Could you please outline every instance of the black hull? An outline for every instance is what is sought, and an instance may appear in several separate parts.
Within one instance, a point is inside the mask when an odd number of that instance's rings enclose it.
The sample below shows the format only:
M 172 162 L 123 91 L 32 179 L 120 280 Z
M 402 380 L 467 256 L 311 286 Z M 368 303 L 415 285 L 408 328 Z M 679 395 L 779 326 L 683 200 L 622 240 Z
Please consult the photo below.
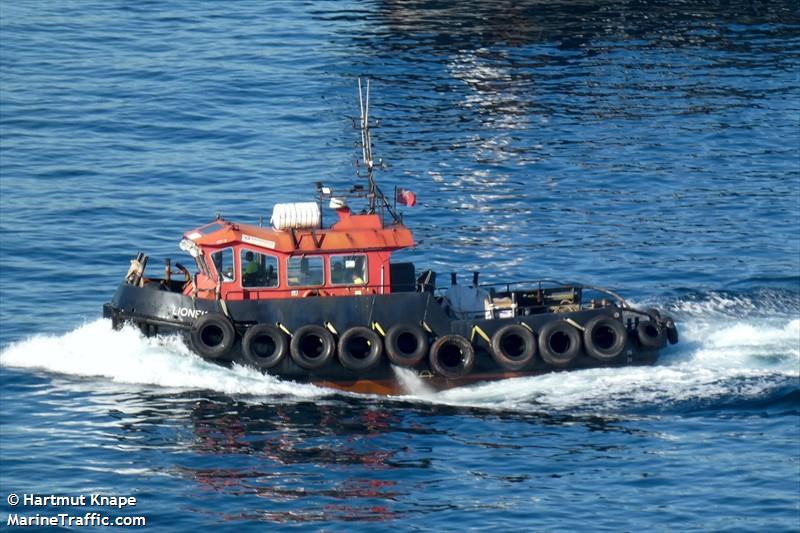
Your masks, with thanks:
M 111 319 L 116 328 L 127 321 L 136 325 L 148 336 L 171 334 L 181 334 L 190 348 L 194 349 L 190 334 L 193 324 L 203 315 L 214 313 L 228 317 L 235 326 L 236 337 L 229 351 L 216 361 L 223 364 L 244 364 L 242 337 L 249 327 L 258 324 L 280 324 L 285 331 L 291 332 L 310 324 L 323 326 L 339 335 L 353 327 L 364 326 L 383 332 L 399 322 L 421 324 L 430 332 L 430 339 L 449 334 L 460 335 L 471 341 L 475 351 L 475 362 L 470 372 L 464 376 L 446 378 L 433 372 L 427 358 L 413 367 L 425 383 L 438 390 L 483 381 L 535 375 L 556 371 L 590 368 L 653 364 L 657 360 L 658 348 L 644 347 L 637 338 L 636 325 L 645 314 L 638 312 L 632 314 L 614 305 L 565 313 L 546 313 L 508 318 L 459 320 L 450 318 L 431 292 L 405 292 L 383 295 L 297 298 L 266 300 L 219 301 L 192 298 L 178 293 L 138 287 L 122 283 L 111 301 L 103 306 L 103 316 Z M 618 357 L 602 361 L 587 355 L 585 349 L 566 366 L 555 367 L 543 361 L 539 355 L 522 370 L 511 371 L 496 362 L 486 339 L 508 324 L 522 324 L 537 332 L 550 322 L 567 320 L 578 329 L 598 315 L 605 315 L 624 324 L 626 334 L 624 349 Z M 344 368 L 336 356 L 314 371 L 303 368 L 287 355 L 281 362 L 265 372 L 285 379 L 307 382 L 361 392 L 394 393 L 403 392 L 392 366 L 384 355 L 376 366 L 364 371 L 355 371 Z

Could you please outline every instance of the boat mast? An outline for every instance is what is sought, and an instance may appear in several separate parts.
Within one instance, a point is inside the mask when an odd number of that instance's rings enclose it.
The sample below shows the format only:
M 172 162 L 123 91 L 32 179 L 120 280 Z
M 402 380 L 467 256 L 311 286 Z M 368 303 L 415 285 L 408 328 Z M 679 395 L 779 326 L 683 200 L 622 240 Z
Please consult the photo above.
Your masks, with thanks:
M 402 218 L 396 210 L 389 202 L 377 184 L 374 177 L 374 171 L 375 163 L 373 159 L 371 141 L 369 119 L 369 104 L 370 82 L 367 78 L 365 90 L 362 86 L 360 77 L 358 81 L 360 112 L 360 125 L 363 163 L 367 170 L 368 188 L 367 196 L 369 200 L 369 214 L 375 214 L 377 205 L 380 205 L 382 216 L 384 211 L 388 211 L 391 216 L 396 223 L 402 224 Z M 383 168 L 382 160 L 378 160 L 379 168 Z
M 364 164 L 367 170 L 367 176 L 369 187 L 368 193 L 369 203 L 369 213 L 374 215 L 376 206 L 377 188 L 373 174 L 374 164 L 372 154 L 371 140 L 369 126 L 369 104 L 370 82 L 367 78 L 366 86 L 366 90 L 362 92 L 362 85 L 360 77 L 358 81 L 360 112 L 360 123 L 362 146 L 362 155 Z

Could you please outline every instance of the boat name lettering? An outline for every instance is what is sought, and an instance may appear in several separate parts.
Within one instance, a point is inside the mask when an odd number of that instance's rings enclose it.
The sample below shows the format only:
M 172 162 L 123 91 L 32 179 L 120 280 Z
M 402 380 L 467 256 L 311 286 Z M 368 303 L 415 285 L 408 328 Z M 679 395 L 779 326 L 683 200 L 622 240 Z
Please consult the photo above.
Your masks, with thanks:
M 192 309 L 185 307 L 179 307 L 177 308 L 173 308 L 172 312 L 173 316 L 177 317 L 186 318 L 190 317 L 193 318 L 197 318 L 208 313 L 208 311 L 204 310 L 196 309 Z

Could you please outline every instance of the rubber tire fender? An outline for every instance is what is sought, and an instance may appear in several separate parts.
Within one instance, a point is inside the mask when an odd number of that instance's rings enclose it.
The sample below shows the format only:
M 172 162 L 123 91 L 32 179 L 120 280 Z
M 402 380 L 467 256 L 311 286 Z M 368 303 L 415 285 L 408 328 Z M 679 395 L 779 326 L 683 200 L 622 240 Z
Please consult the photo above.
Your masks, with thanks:
M 670 344 L 677 344 L 679 341 L 679 335 L 678 330 L 671 316 L 664 319 L 664 326 L 666 330 L 666 335 L 668 340 Z
M 193 350 L 206 360 L 217 360 L 229 354 L 236 339 L 236 332 L 230 320 L 220 313 L 208 313 L 198 318 L 191 327 L 190 337 Z
M 589 320 L 584 326 L 583 338 L 584 348 L 587 355 L 599 361 L 608 362 L 612 361 L 622 354 L 627 341 L 627 330 L 621 322 L 606 315 L 599 315 Z M 611 336 L 611 343 L 606 342 L 609 335 Z
M 574 361 L 581 351 L 581 337 L 575 327 L 564 321 L 558 320 L 547 323 L 540 329 L 538 342 L 540 355 L 543 360 L 550 365 L 555 367 L 562 368 L 567 366 Z M 566 346 L 562 351 L 561 346 L 566 341 Z
M 663 348 L 666 344 L 666 335 L 663 327 L 657 321 L 650 321 L 646 322 L 640 322 L 637 327 L 637 336 L 641 346 L 645 348 L 656 349 Z
M 536 341 L 534 335 L 531 330 L 520 324 L 507 324 L 495 332 L 491 338 L 491 354 L 496 363 L 504 369 L 512 371 L 519 371 L 524 369 L 532 363 L 536 355 L 537 349 Z M 510 348 L 506 345 L 510 336 L 516 336 L 521 342 L 521 352 L 518 356 L 508 352 Z
M 272 368 L 281 363 L 284 359 L 288 350 L 288 344 L 286 335 L 278 328 L 269 324 L 258 324 L 249 328 L 245 333 L 242 340 L 242 358 L 245 363 L 257 369 L 264 370 Z M 258 347 L 259 339 L 264 337 L 269 337 L 274 345 L 272 353 L 265 356 L 260 355 Z
M 343 367 L 355 371 L 366 371 L 376 366 L 381 360 L 383 352 L 383 344 L 379 335 L 374 331 L 366 327 L 360 326 L 349 328 L 344 332 L 339 339 L 338 344 L 338 358 Z M 353 353 L 352 341 L 359 338 L 365 339 L 369 345 L 369 349 L 364 357 L 359 357 Z
M 294 332 L 290 345 L 290 355 L 294 362 L 304 369 L 311 370 L 319 369 L 333 359 L 335 351 L 336 344 L 332 334 L 324 327 L 317 325 L 306 325 L 299 328 Z M 319 344 L 319 353 L 313 356 L 307 355 L 306 350 L 315 348 L 308 343 L 314 342 L 309 340 L 310 337 L 317 337 Z
M 386 354 L 391 363 L 403 367 L 412 367 L 418 364 L 428 355 L 429 347 L 428 337 L 420 326 L 410 323 L 398 323 L 389 328 L 386 333 L 384 341 Z M 414 341 L 414 349 L 410 351 L 403 349 L 406 343 Z
M 429 362 L 432 370 L 438 375 L 448 378 L 457 378 L 466 375 L 472 370 L 475 360 L 474 348 L 468 340 L 461 335 L 450 334 L 438 338 L 431 346 L 429 356 Z M 447 360 L 452 356 L 451 348 L 455 348 L 459 353 L 458 363 L 454 365 L 447 364 Z

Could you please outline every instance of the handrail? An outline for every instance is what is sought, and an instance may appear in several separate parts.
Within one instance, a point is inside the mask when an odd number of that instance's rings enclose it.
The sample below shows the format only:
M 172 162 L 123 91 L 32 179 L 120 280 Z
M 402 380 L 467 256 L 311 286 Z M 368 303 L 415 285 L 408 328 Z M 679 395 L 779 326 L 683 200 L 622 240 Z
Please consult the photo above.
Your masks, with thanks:
M 568 287 L 583 287 L 583 285 L 576 283 L 565 283 L 557 280 L 546 278 L 540 279 L 532 279 L 515 281 L 505 282 L 482 283 L 478 284 L 478 288 L 486 287 L 507 286 L 523 284 L 535 284 L 550 283 L 561 286 Z M 452 285 L 447 285 L 445 286 L 437 286 L 435 290 L 446 289 Z
M 286 288 L 252 287 L 237 287 L 225 290 L 226 295 L 244 296 L 247 292 L 254 293 L 268 293 L 277 296 L 293 296 L 293 293 L 305 293 L 309 291 L 321 291 L 329 297 L 342 296 L 356 296 L 355 291 L 363 291 L 362 295 L 367 294 L 384 294 L 383 289 L 390 289 L 392 284 L 376 284 L 368 283 L 363 285 L 309 286 Z M 479 283 L 478 288 L 504 287 L 509 293 L 513 287 L 525 285 L 524 290 L 540 290 L 548 288 L 573 288 L 593 291 L 610 296 L 616 300 L 621 308 L 637 312 L 623 297 L 611 290 L 603 287 L 574 283 L 566 283 L 548 278 L 542 279 L 523 280 L 508 282 Z M 433 291 L 446 299 L 444 292 L 453 285 L 436 286 Z M 577 303 L 584 307 L 584 297 Z M 555 287 L 543 287 L 542 284 L 549 284 Z M 483 312 L 476 309 L 475 313 Z M 330 294 L 334 291 L 338 294 Z
M 525 285 L 525 289 L 532 290 L 540 290 L 547 287 L 542 287 L 543 284 L 553 284 L 555 289 L 559 287 L 568 288 L 575 288 L 583 290 L 595 291 L 610 296 L 615 299 L 620 307 L 627 310 L 635 310 L 624 298 L 612 290 L 602 287 L 577 283 L 567 283 L 557 280 L 548 278 L 538 279 L 523 280 L 508 282 L 500 282 L 484 283 L 478 284 L 478 288 L 482 288 L 505 287 L 507 292 L 511 292 L 512 287 L 517 287 L 521 285 Z M 434 291 L 441 292 L 446 291 L 451 285 L 440 287 L 436 287 Z M 537 285 L 537 288 L 531 288 L 531 285 Z M 578 302 L 583 306 L 584 302 Z
M 508 287 L 513 285 L 526 284 L 530 284 L 534 283 L 539 285 L 538 289 L 542 289 L 541 284 L 546 283 L 550 283 L 562 287 L 569 287 L 592 290 L 611 296 L 626 306 L 628 306 L 627 301 L 621 296 L 607 288 L 592 285 L 588 285 L 577 283 L 565 283 L 554 279 L 544 278 L 545 279 L 533 280 L 525 280 L 503 283 L 502 282 L 489 284 L 479 284 L 479 287 L 504 285 Z

